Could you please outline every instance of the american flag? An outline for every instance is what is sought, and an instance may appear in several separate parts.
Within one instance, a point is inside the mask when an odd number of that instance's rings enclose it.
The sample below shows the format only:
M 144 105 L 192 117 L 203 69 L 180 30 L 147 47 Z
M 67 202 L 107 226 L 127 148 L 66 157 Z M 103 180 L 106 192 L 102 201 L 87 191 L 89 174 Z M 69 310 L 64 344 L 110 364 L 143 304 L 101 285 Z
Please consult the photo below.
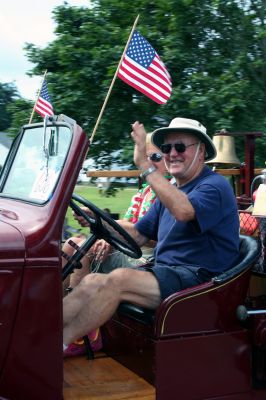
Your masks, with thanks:
M 42 84 L 41 91 L 34 108 L 36 112 L 37 112 L 43 117 L 46 115 L 54 115 L 53 106 L 52 106 L 50 97 L 48 92 L 47 83 L 45 79 Z
M 165 104 L 170 97 L 172 89 L 171 78 L 164 64 L 161 60 L 156 52 L 146 39 L 138 32 L 134 31 L 125 55 L 118 72 L 118 77 L 128 84 L 144 94 L 159 104 Z

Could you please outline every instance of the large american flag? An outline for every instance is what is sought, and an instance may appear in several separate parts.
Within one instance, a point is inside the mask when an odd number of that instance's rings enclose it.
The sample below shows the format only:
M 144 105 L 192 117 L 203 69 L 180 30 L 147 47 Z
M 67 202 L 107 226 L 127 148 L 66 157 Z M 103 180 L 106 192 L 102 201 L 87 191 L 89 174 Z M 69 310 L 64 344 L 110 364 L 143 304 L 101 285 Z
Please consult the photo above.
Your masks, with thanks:
M 159 104 L 165 104 L 170 97 L 172 89 L 171 78 L 164 64 L 161 60 L 156 52 L 146 39 L 138 32 L 134 31 L 125 55 L 118 72 L 118 77 L 128 84 L 144 94 Z
M 34 108 L 36 112 L 37 112 L 43 117 L 46 115 L 54 115 L 53 106 L 52 106 L 50 97 L 48 92 L 47 83 L 45 79 L 42 84 L 41 91 Z

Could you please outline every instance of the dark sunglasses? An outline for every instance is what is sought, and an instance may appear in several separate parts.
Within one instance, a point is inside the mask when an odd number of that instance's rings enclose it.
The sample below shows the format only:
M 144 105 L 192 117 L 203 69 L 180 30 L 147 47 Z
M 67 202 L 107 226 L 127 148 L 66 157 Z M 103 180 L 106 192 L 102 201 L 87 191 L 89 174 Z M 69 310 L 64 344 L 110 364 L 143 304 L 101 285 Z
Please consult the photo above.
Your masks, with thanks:
M 166 144 L 162 144 L 160 147 L 161 151 L 165 154 L 169 154 L 170 153 L 172 148 L 174 147 L 176 151 L 176 152 L 180 153 L 184 153 L 188 147 L 198 144 L 198 141 L 197 143 L 193 143 L 188 145 L 186 145 L 183 143 Z

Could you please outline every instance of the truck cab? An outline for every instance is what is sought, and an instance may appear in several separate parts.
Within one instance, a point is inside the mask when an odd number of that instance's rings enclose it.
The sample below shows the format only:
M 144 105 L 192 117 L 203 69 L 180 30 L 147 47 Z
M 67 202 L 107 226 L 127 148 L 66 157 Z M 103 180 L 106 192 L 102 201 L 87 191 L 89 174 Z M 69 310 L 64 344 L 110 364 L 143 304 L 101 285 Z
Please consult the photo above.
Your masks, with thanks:
M 0 395 L 9 399 L 61 399 L 63 374 L 62 361 L 62 287 L 61 244 L 62 230 L 65 216 L 83 160 L 88 150 L 89 143 L 84 131 L 71 119 L 62 115 L 60 116 L 46 117 L 44 123 L 28 125 L 24 126 L 12 145 L 1 174 L 0 193 L 0 280 Z

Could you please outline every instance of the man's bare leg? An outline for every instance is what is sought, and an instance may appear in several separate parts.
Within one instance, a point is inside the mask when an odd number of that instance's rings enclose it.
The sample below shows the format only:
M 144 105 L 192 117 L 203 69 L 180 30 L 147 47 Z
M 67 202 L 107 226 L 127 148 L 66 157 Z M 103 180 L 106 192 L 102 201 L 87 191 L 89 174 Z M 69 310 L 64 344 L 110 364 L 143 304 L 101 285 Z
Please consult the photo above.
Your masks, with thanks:
M 87 275 L 75 289 L 70 294 L 64 298 L 63 307 L 64 333 L 63 331 L 64 344 L 68 344 L 72 342 L 76 339 L 99 327 L 112 317 L 120 302 L 124 301 L 128 301 L 147 308 L 154 309 L 160 304 L 161 299 L 159 285 L 157 280 L 151 272 L 123 268 L 119 268 L 108 274 L 93 274 Z

